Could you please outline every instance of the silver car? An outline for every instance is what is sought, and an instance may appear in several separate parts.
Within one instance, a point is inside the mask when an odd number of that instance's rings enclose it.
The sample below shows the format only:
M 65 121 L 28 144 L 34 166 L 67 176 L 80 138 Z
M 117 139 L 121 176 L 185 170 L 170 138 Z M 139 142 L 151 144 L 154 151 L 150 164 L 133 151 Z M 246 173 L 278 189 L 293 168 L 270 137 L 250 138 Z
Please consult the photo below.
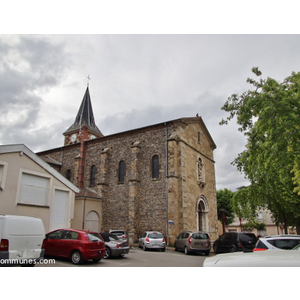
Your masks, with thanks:
M 208 234 L 204 232 L 199 232 L 185 231 L 180 233 L 178 237 L 176 239 L 174 244 L 175 248 L 175 251 L 183 251 L 187 255 L 193 252 L 201 252 L 208 256 L 210 252 L 211 246 L 210 239 Z
M 140 236 L 139 237 L 139 246 L 141 249 L 142 247 L 145 252 L 148 249 L 160 249 L 163 251 L 165 251 L 166 247 L 166 242 L 164 237 L 160 232 L 152 231 L 146 231 Z
M 117 257 L 123 257 L 124 255 L 129 253 L 130 246 L 129 246 L 127 241 L 120 240 L 116 235 L 108 233 L 100 233 L 105 242 L 105 253 L 104 258 Z
M 128 243 L 128 237 L 126 231 L 121 229 L 110 229 L 109 232 L 110 233 L 115 235 L 120 239 L 124 241 L 127 241 Z

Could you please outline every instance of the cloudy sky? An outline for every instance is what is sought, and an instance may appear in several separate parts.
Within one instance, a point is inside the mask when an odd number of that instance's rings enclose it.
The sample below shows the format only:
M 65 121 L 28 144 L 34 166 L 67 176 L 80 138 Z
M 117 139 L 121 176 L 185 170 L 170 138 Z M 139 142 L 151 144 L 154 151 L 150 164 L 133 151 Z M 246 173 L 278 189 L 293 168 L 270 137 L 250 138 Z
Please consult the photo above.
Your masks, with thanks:
M 300 69 L 300 35 L 193 34 L 183 35 L 134 34 L 40 35 L 18 35 L 0 34 L 0 109 L 1 113 L 0 126 L 0 144 L 10 144 L 23 143 L 35 152 L 57 147 L 63 145 L 63 132 L 73 123 L 83 97 L 87 84 L 87 75 L 91 78 L 89 83 L 95 119 L 98 127 L 106 135 L 184 117 L 202 116 L 217 146 L 215 152 L 217 189 L 228 188 L 234 190 L 239 186 L 247 184 L 243 176 L 230 164 L 243 149 L 246 141 L 234 122 L 229 125 L 220 126 L 219 121 L 228 115 L 220 109 L 230 94 L 243 92 L 252 87 L 245 80 L 253 75 L 250 68 L 258 66 L 263 73 L 262 78 L 271 77 L 280 81 Z
M 284 7 L 280 1 L 264 2 L 253 0 L 249 6 L 234 0 L 206 2 L 198 0 L 179 1 L 151 1 L 151 6 L 136 0 L 120 1 L 60 1 L 54 0 L 47 6 L 35 0 L 23 1 L 11 1 L 0 5 L 3 12 L 0 22 L 0 144 L 14 144 L 23 143 L 35 152 L 62 146 L 64 141 L 62 133 L 73 123 L 87 86 L 87 75 L 91 78 L 89 85 L 96 122 L 103 134 L 107 135 L 183 117 L 194 117 L 198 113 L 204 120 L 217 146 L 215 152 L 217 189 L 229 188 L 233 190 L 248 183 L 231 163 L 244 148 L 246 141 L 233 120 L 229 125 L 220 126 L 219 122 L 228 115 L 220 109 L 232 93 L 242 93 L 252 87 L 245 81 L 252 76 L 251 67 L 259 67 L 264 78 L 271 77 L 279 81 L 300 70 L 300 37 L 297 33 L 298 23 L 297 9 L 293 9 L 295 0 L 287 0 Z

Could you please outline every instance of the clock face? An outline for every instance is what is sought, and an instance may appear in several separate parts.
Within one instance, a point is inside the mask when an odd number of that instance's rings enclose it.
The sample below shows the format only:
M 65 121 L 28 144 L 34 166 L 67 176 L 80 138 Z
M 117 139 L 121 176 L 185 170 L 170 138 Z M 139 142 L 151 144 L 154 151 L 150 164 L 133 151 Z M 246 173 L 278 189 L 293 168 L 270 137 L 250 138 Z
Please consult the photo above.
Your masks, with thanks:
M 76 140 L 77 136 L 78 135 L 74 134 L 71 136 L 71 141 L 74 142 Z

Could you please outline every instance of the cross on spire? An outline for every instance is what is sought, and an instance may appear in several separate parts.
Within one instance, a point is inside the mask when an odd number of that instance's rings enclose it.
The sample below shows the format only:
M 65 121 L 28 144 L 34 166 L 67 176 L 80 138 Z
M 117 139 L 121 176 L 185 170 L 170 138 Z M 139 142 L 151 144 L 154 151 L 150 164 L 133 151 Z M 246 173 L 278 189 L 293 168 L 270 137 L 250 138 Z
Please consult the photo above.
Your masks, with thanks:
M 88 82 L 87 80 L 87 85 L 89 88 L 89 82 L 91 79 L 89 75 L 87 76 Z

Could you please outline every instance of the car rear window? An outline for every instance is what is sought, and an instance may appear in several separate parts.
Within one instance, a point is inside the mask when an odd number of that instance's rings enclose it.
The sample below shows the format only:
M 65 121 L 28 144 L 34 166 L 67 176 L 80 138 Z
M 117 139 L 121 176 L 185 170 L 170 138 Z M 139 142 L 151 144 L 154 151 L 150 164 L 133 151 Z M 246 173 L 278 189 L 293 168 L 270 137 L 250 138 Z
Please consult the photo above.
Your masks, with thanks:
M 266 240 L 272 245 L 280 249 L 287 250 L 289 250 L 295 247 L 299 242 L 299 240 L 289 239 L 276 239 L 272 240 L 270 239 Z
M 89 239 L 91 242 L 95 242 L 102 241 L 102 240 L 99 234 L 97 233 L 87 233 L 87 235 Z
M 126 233 L 123 231 L 111 231 L 110 233 L 117 235 L 122 235 Z
M 163 235 L 158 233 L 152 233 L 148 235 L 148 237 L 154 239 L 158 239 L 163 238 Z
M 209 239 L 208 235 L 205 233 L 193 233 L 192 236 L 193 239 Z
M 254 234 L 248 233 L 243 233 L 245 234 L 240 234 L 240 241 L 247 242 L 252 241 L 250 242 L 255 242 L 256 240 L 256 236 Z

